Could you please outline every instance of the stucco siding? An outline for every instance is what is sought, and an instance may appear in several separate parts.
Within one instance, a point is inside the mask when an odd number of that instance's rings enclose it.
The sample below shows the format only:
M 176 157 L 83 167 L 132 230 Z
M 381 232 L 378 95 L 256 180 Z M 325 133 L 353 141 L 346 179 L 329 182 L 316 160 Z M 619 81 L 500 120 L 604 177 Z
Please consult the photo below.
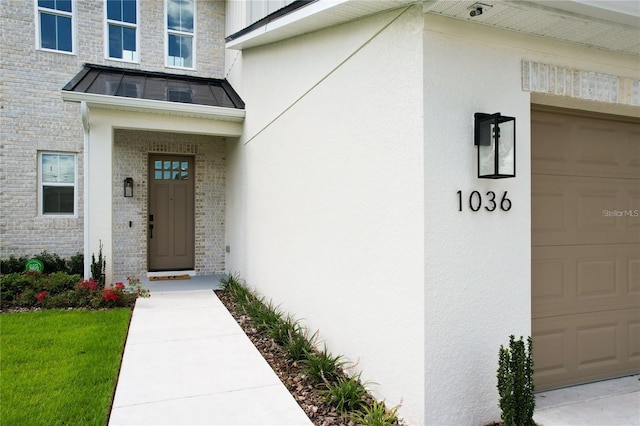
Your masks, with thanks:
M 319 330 L 320 343 L 325 340 L 330 350 L 357 364 L 349 373 L 363 372 L 362 379 L 374 382 L 368 386 L 391 407 L 402 401 L 401 415 L 416 424 L 423 421 L 423 234 L 422 61 L 421 57 L 422 25 L 418 7 L 397 10 L 279 43 L 243 52 L 243 87 L 248 107 L 243 140 L 229 148 L 228 211 L 228 270 L 239 272 L 248 283 L 303 321 L 312 331 Z
M 627 56 L 475 25 L 425 14 L 424 69 L 425 152 L 425 292 L 426 390 L 425 423 L 442 425 L 485 424 L 500 419 L 496 379 L 499 345 L 508 343 L 508 335 L 531 336 L 531 246 L 530 93 L 522 89 L 522 61 L 536 61 L 574 69 L 611 74 L 627 78 L 637 74 L 637 63 Z M 499 180 L 476 179 L 477 150 L 473 143 L 473 116 L 475 112 L 496 113 L 516 117 L 516 179 Z M 486 201 L 488 191 L 494 191 L 500 199 L 505 192 L 513 205 L 509 211 L 473 211 L 468 207 L 471 191 L 478 191 Z M 457 191 L 463 192 L 461 213 Z

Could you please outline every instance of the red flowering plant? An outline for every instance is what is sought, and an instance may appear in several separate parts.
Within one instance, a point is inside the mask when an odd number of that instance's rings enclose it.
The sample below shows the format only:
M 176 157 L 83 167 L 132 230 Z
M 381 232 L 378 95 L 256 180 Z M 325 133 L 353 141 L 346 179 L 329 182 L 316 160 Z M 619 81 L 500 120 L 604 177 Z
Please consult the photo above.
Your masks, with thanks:
M 37 298 L 38 303 L 42 303 L 44 300 L 47 294 L 47 291 L 45 290 L 37 294 L 36 298 Z
M 104 305 L 108 307 L 117 306 L 130 306 L 134 304 L 135 300 L 139 297 L 145 298 L 150 297 L 149 291 L 143 287 L 139 279 L 127 277 L 127 285 L 122 282 L 116 282 L 111 288 L 107 288 L 103 290 L 100 298 Z

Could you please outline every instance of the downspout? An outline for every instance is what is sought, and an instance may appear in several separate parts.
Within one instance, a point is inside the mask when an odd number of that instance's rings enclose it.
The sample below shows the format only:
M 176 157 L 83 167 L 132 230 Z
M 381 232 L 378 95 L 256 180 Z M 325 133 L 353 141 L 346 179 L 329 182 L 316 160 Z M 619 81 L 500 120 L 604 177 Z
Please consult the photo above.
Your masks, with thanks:
M 84 132 L 83 149 L 83 197 L 84 231 L 84 279 L 89 279 L 91 275 L 90 245 L 89 230 L 89 180 L 89 146 L 90 136 L 89 113 L 89 108 L 86 101 L 81 101 L 80 105 L 82 122 Z

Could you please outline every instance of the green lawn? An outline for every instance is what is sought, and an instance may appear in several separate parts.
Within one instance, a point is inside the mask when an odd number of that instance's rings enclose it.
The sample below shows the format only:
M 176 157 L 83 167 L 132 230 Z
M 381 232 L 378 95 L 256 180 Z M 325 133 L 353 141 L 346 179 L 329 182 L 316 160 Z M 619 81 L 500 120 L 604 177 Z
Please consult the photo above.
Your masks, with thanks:
M 6 313 L 0 315 L 0 423 L 8 425 L 106 425 L 108 418 L 131 314 L 131 309 L 93 310 L 49 310 L 21 313 Z

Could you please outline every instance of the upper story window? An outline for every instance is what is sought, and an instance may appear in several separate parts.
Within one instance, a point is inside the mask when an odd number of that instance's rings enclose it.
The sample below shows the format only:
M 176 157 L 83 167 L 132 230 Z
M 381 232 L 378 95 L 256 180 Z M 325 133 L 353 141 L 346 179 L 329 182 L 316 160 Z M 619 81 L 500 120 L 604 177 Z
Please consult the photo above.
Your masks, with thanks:
M 183 68 L 194 68 L 195 60 L 195 0 L 166 0 L 166 28 L 167 66 Z
M 107 43 L 106 50 L 108 59 L 117 59 L 125 61 L 135 62 L 139 62 L 138 35 L 138 14 L 138 0 L 106 0 L 106 37 Z
M 40 213 L 44 215 L 75 215 L 77 178 L 76 155 L 67 153 L 43 152 L 39 154 L 39 175 Z
M 37 0 L 38 36 L 38 48 L 73 53 L 73 4 L 71 0 Z

